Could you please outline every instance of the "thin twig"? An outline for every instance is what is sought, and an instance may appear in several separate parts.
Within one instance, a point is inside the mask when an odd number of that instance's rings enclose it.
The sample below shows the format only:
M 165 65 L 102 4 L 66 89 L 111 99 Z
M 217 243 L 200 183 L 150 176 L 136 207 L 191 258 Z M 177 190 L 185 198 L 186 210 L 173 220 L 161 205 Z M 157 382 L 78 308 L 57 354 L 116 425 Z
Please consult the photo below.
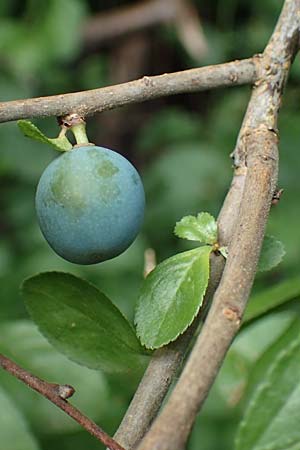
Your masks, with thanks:
M 178 371 L 181 365 L 189 344 L 198 326 L 200 317 L 198 317 L 183 335 L 180 336 L 177 340 L 162 348 L 155 351 L 130 404 L 114 437 L 119 442 L 128 450 L 134 450 L 148 430 L 153 420 L 156 416 L 167 393 L 171 383 Z
M 279 22 L 261 59 L 261 77 L 254 89 L 243 124 L 234 156 L 239 171 L 246 174 L 244 191 L 234 236 L 230 246 L 228 258 L 221 282 L 216 292 L 209 314 L 180 378 L 160 416 L 156 420 L 148 433 L 142 441 L 139 450 L 180 450 L 184 447 L 197 414 L 204 401 L 224 359 L 234 337 L 238 331 L 250 291 L 252 286 L 273 194 L 276 187 L 278 166 L 277 141 L 277 121 L 282 93 L 291 64 L 299 45 L 299 22 L 300 0 L 286 0 Z
M 258 79 L 256 64 L 256 57 L 252 58 L 178 72 L 150 77 L 146 76 L 138 80 L 112 86 L 97 89 L 65 94 L 4 102 L 0 103 L 0 123 L 19 119 L 52 116 L 60 116 L 75 112 L 82 116 L 88 115 L 126 105 L 175 94 L 197 92 L 213 88 L 247 84 L 252 83 Z
M 84 25 L 83 32 L 83 40 L 87 46 L 94 46 L 100 42 L 117 38 L 124 34 L 153 26 L 162 23 L 170 22 L 174 20 L 177 14 L 177 2 L 173 0 L 146 0 L 127 5 L 96 14 L 89 18 Z
M 76 408 L 66 401 L 75 391 L 70 385 L 60 385 L 52 383 L 49 383 L 33 375 L 19 366 L 11 360 L 0 353 L 0 366 L 5 370 L 34 390 L 41 394 L 65 412 L 97 439 L 105 445 L 111 450 L 124 450 L 124 448 L 108 435 L 97 425 L 91 420 L 85 416 Z
M 190 56 L 196 60 L 201 60 L 208 52 L 209 46 L 205 36 L 201 21 L 197 11 L 197 7 L 195 6 L 194 2 L 185 0 L 177 0 L 177 15 L 174 22 L 179 40 L 180 39 L 181 43 Z
M 186 50 L 190 55 L 196 59 L 203 57 L 207 51 L 207 43 L 203 31 L 197 9 L 193 3 L 189 0 L 145 0 L 116 8 L 94 15 L 87 20 L 83 29 L 83 39 L 84 43 L 87 48 L 94 48 L 107 41 L 114 42 L 118 37 L 161 24 L 168 24 L 173 23 L 176 28 L 178 36 Z

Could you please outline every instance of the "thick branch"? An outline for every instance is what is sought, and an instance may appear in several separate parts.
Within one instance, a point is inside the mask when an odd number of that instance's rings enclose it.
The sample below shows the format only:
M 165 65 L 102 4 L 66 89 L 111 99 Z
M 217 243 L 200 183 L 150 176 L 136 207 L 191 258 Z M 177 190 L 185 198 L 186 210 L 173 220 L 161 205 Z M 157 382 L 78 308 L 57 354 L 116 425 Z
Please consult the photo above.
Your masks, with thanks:
M 230 345 L 239 328 L 243 314 L 252 285 L 273 193 L 276 187 L 278 162 L 276 133 L 278 112 L 280 105 L 282 92 L 292 60 L 295 54 L 299 36 L 299 20 L 300 0 L 287 0 L 277 26 L 261 60 L 261 78 L 256 84 L 246 115 L 235 152 L 239 165 L 238 171 L 247 174 L 242 201 L 236 226 L 234 238 L 230 246 L 229 255 L 220 285 L 216 292 L 209 314 L 182 374 L 167 404 L 140 445 L 138 450 L 180 450 L 184 447 L 198 411 L 205 399 L 223 361 Z
M 194 69 L 151 77 L 146 76 L 138 80 L 113 86 L 73 93 L 4 102 L 0 103 L 0 123 L 19 119 L 52 116 L 59 116 L 74 112 L 84 116 L 126 105 L 153 99 L 164 96 L 182 93 L 196 92 L 218 87 L 240 85 L 254 82 L 258 79 L 256 69 L 255 58 L 248 59 Z
M 243 207 L 240 211 L 241 216 L 237 224 L 239 231 L 230 248 L 230 255 L 219 287 L 215 295 L 212 307 L 203 328 L 181 377 L 160 417 L 155 423 L 139 448 L 143 450 L 178 450 L 183 449 L 200 406 L 204 401 L 232 340 L 238 330 L 246 300 L 248 296 L 253 279 L 264 229 L 263 225 L 265 221 L 272 195 L 274 173 L 276 165 L 276 142 L 268 136 L 268 131 L 267 135 L 258 133 L 255 150 L 259 153 L 259 146 L 264 151 L 257 154 L 258 161 L 254 160 L 248 171 L 253 170 L 253 177 L 247 177 L 243 199 Z M 245 239 L 251 237 L 252 246 L 246 244 Z M 257 195 L 261 196 L 261 201 L 257 205 Z M 262 157 L 268 158 L 263 162 Z
M 156 350 L 128 409 L 114 438 L 128 450 L 134 449 L 148 430 L 152 422 L 158 413 L 162 403 L 181 365 L 190 343 L 199 324 L 203 318 L 202 311 L 188 330 L 174 342 L 160 349 Z M 223 245 L 228 245 L 231 240 L 238 215 L 244 187 L 245 177 L 245 171 L 236 171 L 230 188 L 225 200 L 218 219 L 219 231 L 219 242 Z M 205 298 L 205 304 L 211 299 L 219 283 L 224 266 L 224 261 L 223 257 L 212 254 L 211 259 L 210 281 Z
M 38 392 L 57 406 L 71 417 L 90 433 L 111 450 L 125 450 L 116 441 L 109 436 L 98 426 L 95 423 L 85 416 L 76 408 L 67 402 L 66 399 L 73 395 L 74 389 L 68 385 L 60 385 L 47 382 L 31 374 L 0 353 L 0 366 L 5 370 L 27 385 L 29 387 Z

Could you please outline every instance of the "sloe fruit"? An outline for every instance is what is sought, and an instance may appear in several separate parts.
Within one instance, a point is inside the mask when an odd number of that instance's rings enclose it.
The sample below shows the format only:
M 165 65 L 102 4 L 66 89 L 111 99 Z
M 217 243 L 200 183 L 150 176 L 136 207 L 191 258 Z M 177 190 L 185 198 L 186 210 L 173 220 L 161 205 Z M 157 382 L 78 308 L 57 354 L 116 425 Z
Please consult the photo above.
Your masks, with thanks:
M 130 162 L 118 153 L 105 148 L 94 146 L 82 146 L 65 153 L 58 157 L 46 168 L 41 177 L 36 191 L 36 210 L 41 230 L 45 238 L 56 253 L 71 262 L 81 264 L 93 264 L 113 258 L 127 249 L 137 236 L 143 220 L 145 200 L 144 190 L 139 174 Z

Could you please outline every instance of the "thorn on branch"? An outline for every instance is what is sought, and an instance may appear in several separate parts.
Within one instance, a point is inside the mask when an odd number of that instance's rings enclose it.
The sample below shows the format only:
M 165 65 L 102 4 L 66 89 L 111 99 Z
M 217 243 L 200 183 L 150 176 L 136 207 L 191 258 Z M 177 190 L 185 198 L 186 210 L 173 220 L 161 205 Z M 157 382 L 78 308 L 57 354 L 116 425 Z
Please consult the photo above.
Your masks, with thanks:
M 56 394 L 61 398 L 65 400 L 72 397 L 74 395 L 75 391 L 74 387 L 73 387 L 70 385 L 62 385 L 53 383 L 52 386 L 53 389 Z M 50 382 L 49 385 L 51 385 Z
M 144 255 L 144 278 L 146 278 L 149 274 L 149 273 L 153 271 L 156 266 L 156 254 L 154 249 L 150 248 L 149 248 L 145 250 Z
M 276 190 L 273 195 L 272 200 L 271 202 L 274 206 L 278 204 L 284 191 L 284 189 L 280 188 L 281 189 L 276 189 Z

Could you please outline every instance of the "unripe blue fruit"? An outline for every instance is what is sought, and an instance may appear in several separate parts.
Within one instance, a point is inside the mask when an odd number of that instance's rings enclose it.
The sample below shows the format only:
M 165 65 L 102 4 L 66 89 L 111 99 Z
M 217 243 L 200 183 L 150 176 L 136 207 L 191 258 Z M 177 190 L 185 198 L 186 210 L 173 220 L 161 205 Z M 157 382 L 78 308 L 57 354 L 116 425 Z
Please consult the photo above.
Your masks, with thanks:
M 138 173 L 131 163 L 118 153 L 101 147 L 91 146 L 83 146 L 64 153 L 56 159 L 46 168 L 41 177 L 36 191 L 36 209 L 41 231 L 48 242 L 55 252 L 67 260 L 79 264 L 92 264 L 113 258 L 127 249 L 137 236 L 143 220 L 145 200 L 144 189 Z

